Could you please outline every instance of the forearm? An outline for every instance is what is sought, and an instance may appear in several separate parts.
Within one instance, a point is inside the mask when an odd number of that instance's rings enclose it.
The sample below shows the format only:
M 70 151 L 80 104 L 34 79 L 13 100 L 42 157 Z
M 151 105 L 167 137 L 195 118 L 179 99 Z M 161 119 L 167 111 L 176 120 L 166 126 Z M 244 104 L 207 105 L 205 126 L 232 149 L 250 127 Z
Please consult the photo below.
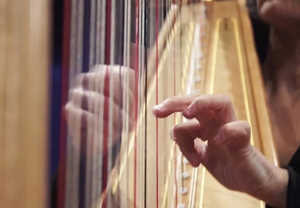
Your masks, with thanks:
M 262 180 L 265 180 L 261 183 L 264 184 L 261 188 L 261 189 L 254 193 L 249 193 L 255 197 L 264 201 L 271 206 L 275 208 L 285 208 L 286 206 L 286 200 L 288 184 L 288 178 L 289 178 L 287 170 L 277 167 L 270 163 L 270 162 L 266 161 L 265 166 L 265 167 L 269 172 L 268 176 L 264 179 Z

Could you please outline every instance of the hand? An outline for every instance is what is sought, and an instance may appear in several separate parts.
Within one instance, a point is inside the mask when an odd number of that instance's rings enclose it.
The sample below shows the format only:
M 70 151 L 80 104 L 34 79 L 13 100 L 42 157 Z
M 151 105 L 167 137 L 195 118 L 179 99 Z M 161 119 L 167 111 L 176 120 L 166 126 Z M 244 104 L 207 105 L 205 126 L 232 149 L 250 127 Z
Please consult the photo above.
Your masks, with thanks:
M 285 191 L 287 180 L 287 176 L 286 172 L 276 167 L 266 160 L 260 152 L 250 145 L 250 127 L 247 122 L 237 120 L 235 114 L 232 103 L 228 97 L 224 96 L 211 96 L 207 95 L 198 97 L 189 96 L 185 97 L 176 97 L 170 98 L 154 108 L 153 112 L 157 117 L 162 118 L 166 117 L 175 112 L 183 112 L 183 116 L 189 119 L 194 119 L 187 122 L 176 125 L 173 130 L 174 140 L 177 144 L 182 152 L 194 167 L 203 164 L 212 175 L 221 183 L 229 189 L 245 192 L 268 202 L 272 205 L 278 205 L 279 202 L 284 205 L 285 201 L 285 194 L 277 194 L 281 190 Z
M 89 140 L 89 139 L 100 138 L 103 133 L 103 129 L 99 133 L 100 127 L 105 128 L 104 124 L 107 124 L 107 129 L 111 124 L 113 131 L 111 137 L 112 141 L 112 145 L 116 144 L 119 140 L 122 132 L 123 122 L 124 120 L 129 122 L 129 129 L 132 129 L 134 102 L 133 96 L 134 80 L 134 71 L 128 68 L 116 66 L 97 66 L 94 70 L 88 73 L 82 74 L 79 76 L 77 86 L 70 91 L 70 101 L 66 104 L 66 109 L 68 121 L 68 130 L 70 135 L 77 138 Z M 75 148 L 79 149 L 78 143 L 74 144 Z M 125 108 L 125 102 L 127 102 L 128 108 Z M 129 80 L 127 86 L 125 79 Z M 108 115 L 111 111 L 112 116 Z

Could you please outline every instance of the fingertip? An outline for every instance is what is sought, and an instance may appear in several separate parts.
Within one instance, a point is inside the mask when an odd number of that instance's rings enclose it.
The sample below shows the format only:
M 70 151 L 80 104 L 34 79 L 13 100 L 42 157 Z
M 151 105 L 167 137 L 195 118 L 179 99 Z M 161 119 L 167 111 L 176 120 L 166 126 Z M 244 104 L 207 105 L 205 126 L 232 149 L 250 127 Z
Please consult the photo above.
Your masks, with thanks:
M 152 109 L 152 112 L 155 117 L 159 117 L 160 113 L 160 111 L 155 105 Z
M 152 110 L 152 112 L 156 117 L 160 118 L 165 116 L 164 113 L 162 104 L 158 104 L 160 105 L 155 105 Z
M 72 102 L 68 102 L 64 107 L 62 113 L 64 113 L 64 114 L 67 118 L 68 116 L 70 113 L 68 113 L 72 110 L 73 106 Z
M 159 111 L 155 106 L 152 108 L 152 112 L 154 116 L 158 117 Z

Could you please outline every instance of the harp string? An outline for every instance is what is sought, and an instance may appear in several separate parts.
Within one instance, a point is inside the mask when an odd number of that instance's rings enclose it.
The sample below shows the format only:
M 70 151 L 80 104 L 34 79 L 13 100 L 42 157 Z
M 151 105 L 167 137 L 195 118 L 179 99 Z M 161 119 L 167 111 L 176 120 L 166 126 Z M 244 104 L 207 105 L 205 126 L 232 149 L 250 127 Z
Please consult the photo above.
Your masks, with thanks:
M 185 171 L 185 164 L 182 156 L 171 141 L 161 141 L 162 137 L 169 137 L 161 131 L 163 126 L 169 129 L 181 120 L 179 115 L 174 116 L 167 122 L 154 119 L 151 113 L 151 107 L 170 96 L 185 93 L 182 79 L 187 76 L 183 70 L 187 70 L 189 57 L 182 52 L 188 47 L 187 36 L 180 36 L 188 25 L 180 14 L 181 8 L 184 3 L 165 0 L 157 0 L 153 1 L 137 0 L 119 2 L 115 0 L 91 0 L 87 1 L 77 0 L 65 0 L 65 35 L 63 80 L 64 84 L 63 90 L 65 94 L 69 91 L 69 95 L 63 99 L 63 105 L 70 99 L 80 108 L 80 113 L 70 118 L 74 124 L 73 129 L 69 126 L 67 134 L 61 133 L 61 161 L 66 161 L 60 163 L 58 204 L 59 208 L 77 207 L 81 208 L 90 207 L 148 207 L 154 204 L 159 207 L 169 204 L 176 207 L 183 203 L 182 187 L 189 186 L 182 178 L 181 173 Z M 186 58 L 180 59 L 181 55 Z

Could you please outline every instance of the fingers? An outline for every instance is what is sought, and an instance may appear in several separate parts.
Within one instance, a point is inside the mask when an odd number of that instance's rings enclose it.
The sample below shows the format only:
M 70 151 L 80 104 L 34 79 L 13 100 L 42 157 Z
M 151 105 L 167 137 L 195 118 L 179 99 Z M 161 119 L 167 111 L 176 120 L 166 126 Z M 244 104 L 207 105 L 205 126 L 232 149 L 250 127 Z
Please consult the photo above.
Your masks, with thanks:
M 182 112 L 185 117 L 189 119 L 196 118 L 203 121 L 206 120 L 216 120 L 221 122 L 219 123 L 224 123 L 236 120 L 232 104 L 229 97 L 221 95 L 203 95 L 201 96 L 181 96 L 169 98 L 160 104 L 154 107 L 153 110 L 154 115 L 160 118 L 166 117 L 173 113 L 178 112 Z
M 218 145 L 222 145 L 229 149 L 231 151 L 236 152 L 243 149 L 244 147 L 248 147 L 250 145 L 251 131 L 250 127 L 248 122 L 244 121 L 235 121 L 226 124 L 222 127 L 218 133 L 218 134 L 214 140 L 214 143 Z
M 182 112 L 185 117 L 189 119 L 196 118 L 200 122 L 202 129 L 202 137 L 208 140 L 213 139 L 216 135 L 220 127 L 229 122 L 236 120 L 236 119 L 232 104 L 229 97 L 221 95 L 204 95 L 200 96 L 183 96 L 170 98 L 163 102 L 159 105 L 154 107 L 153 110 L 154 115 L 161 118 L 169 115 L 175 112 Z
M 93 107 L 100 103 L 99 96 L 100 98 L 100 95 L 92 91 L 85 91 L 81 88 L 76 88 L 70 92 L 70 100 L 75 107 L 82 108 L 82 109 L 87 111 L 91 111 L 91 113 L 95 113 L 93 111 L 96 109 Z
M 173 134 L 174 140 L 179 147 L 184 156 L 185 156 L 194 167 L 196 167 L 201 163 L 206 166 L 209 165 L 208 155 L 223 155 L 224 157 L 224 153 L 231 155 L 239 154 L 243 151 L 250 147 L 250 139 L 251 133 L 249 124 L 245 121 L 236 121 L 228 123 L 222 126 L 219 130 L 217 136 L 213 139 L 208 140 L 208 143 L 205 143 L 203 137 L 202 138 L 204 128 L 201 127 L 198 122 L 192 121 L 176 125 L 173 130 Z M 218 160 L 222 158 L 214 158 Z
M 182 112 L 193 102 L 196 97 L 197 96 L 179 96 L 175 97 L 169 98 L 160 104 L 156 106 L 155 105 L 153 109 L 153 113 L 156 117 L 160 118 L 163 118 L 168 116 L 176 112 Z
M 203 160 L 205 155 L 206 145 L 206 144 L 196 137 L 201 137 L 201 128 L 198 122 L 196 121 L 189 121 L 184 123 L 176 125 L 173 130 L 173 135 L 175 143 L 176 142 L 184 156 L 185 156 L 194 167 L 198 166 Z
M 78 78 L 78 82 L 77 87 L 89 91 L 93 91 L 106 96 L 109 97 L 113 94 L 114 99 L 116 103 L 121 103 L 123 98 L 122 94 L 129 94 L 128 99 L 133 99 L 133 92 L 135 85 L 135 75 L 133 69 L 117 66 L 111 66 L 99 65 L 92 70 L 92 72 L 86 73 L 81 74 Z M 104 86 L 108 84 L 111 86 Z
M 232 121 L 236 120 L 235 115 L 231 101 L 229 97 L 228 96 L 220 95 L 204 95 L 196 98 L 188 107 L 183 113 L 183 115 L 187 118 L 191 119 L 192 118 L 196 118 L 199 120 L 204 120 L 208 118 L 210 119 L 208 120 L 219 120 L 222 124 Z
M 73 90 L 72 90 L 70 94 L 70 101 L 75 107 L 80 108 L 91 113 L 96 114 L 102 109 L 105 102 L 108 101 L 109 105 L 109 106 L 113 108 L 113 112 L 118 112 L 122 114 L 122 116 L 126 116 L 123 118 L 128 118 L 133 115 L 134 103 L 130 103 L 128 107 L 129 108 L 124 107 L 122 103 L 118 103 L 113 100 L 109 97 L 105 97 L 103 94 L 99 94 L 93 91 L 90 91 L 82 90 L 82 88 L 77 88 Z
M 95 116 L 91 113 L 87 111 L 85 111 L 79 108 L 75 107 L 72 103 L 68 103 L 66 106 L 67 117 L 68 127 L 69 133 L 73 136 L 82 137 L 86 137 L 87 133 L 88 130 L 92 130 L 94 129 L 95 121 Z M 79 133 L 78 131 L 79 129 Z
M 183 123 L 177 124 L 173 129 L 173 136 L 175 139 L 176 141 L 176 138 L 182 137 L 187 136 L 185 137 L 192 138 L 201 137 L 201 130 L 202 130 L 200 125 L 198 121 L 196 120 L 192 120 Z

